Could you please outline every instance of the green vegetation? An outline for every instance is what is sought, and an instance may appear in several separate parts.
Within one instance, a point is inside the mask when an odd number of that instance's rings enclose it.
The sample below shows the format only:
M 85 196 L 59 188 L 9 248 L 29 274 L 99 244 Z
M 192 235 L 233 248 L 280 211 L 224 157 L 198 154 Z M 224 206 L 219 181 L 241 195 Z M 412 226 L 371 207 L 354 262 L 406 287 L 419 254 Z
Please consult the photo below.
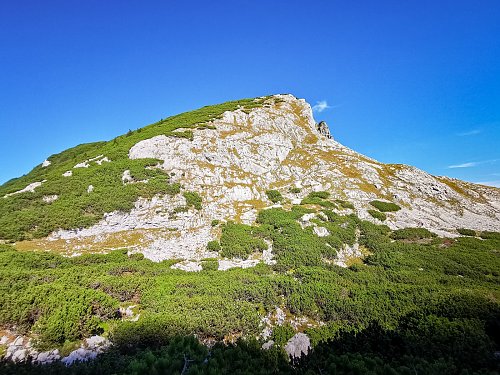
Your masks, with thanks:
M 277 264 L 271 267 L 261 264 L 254 268 L 215 272 L 217 260 L 202 260 L 203 273 L 191 273 L 170 269 L 173 261 L 155 263 L 138 256 L 127 257 L 126 251 L 114 251 L 108 254 L 65 258 L 54 254 L 17 251 L 7 245 L 0 246 L 0 326 L 39 334 L 38 348 L 71 346 L 80 338 L 97 333 L 108 335 L 116 345 L 110 352 L 94 361 L 72 367 L 72 373 L 149 373 L 153 371 L 182 371 L 185 354 L 191 360 L 188 373 L 220 373 L 226 371 L 253 371 L 258 363 L 265 373 L 318 373 L 318 369 L 345 371 L 408 373 L 403 369 L 413 366 L 421 373 L 459 374 L 463 368 L 469 373 L 494 371 L 495 365 L 493 353 L 500 346 L 500 259 L 497 254 L 500 240 L 493 232 L 486 233 L 487 239 L 464 237 L 418 242 L 392 241 L 392 238 L 412 239 L 430 237 L 420 228 L 392 232 L 388 227 L 363 221 L 352 215 L 342 216 L 327 210 L 311 221 L 328 229 L 331 235 L 320 238 L 309 227 L 302 229 L 296 220 L 311 210 L 296 205 L 292 210 L 270 209 L 259 212 L 257 227 L 228 223 L 222 226 L 221 246 L 228 256 L 247 254 L 266 248 L 264 239 L 272 240 Z M 281 304 L 291 314 L 308 317 L 326 324 L 304 328 L 314 344 L 314 353 L 290 367 L 278 345 L 270 351 L 260 351 L 261 342 L 240 341 L 236 347 L 219 344 L 212 348 L 207 362 L 208 349 L 186 335 L 196 333 L 199 339 L 214 338 L 220 340 L 227 334 L 242 333 L 248 337 L 258 335 L 260 318 Z M 360 244 L 371 252 L 362 262 L 346 269 L 325 262 L 342 243 L 354 243 L 358 230 Z M 137 322 L 121 321 L 116 314 L 117 306 L 126 303 L 139 304 L 142 316 Z M 36 373 L 40 369 L 34 365 L 5 364 L 0 364 L 1 373 Z M 293 333 L 288 324 L 274 330 L 273 337 L 281 346 Z M 43 368 L 47 374 L 63 372 L 63 365 L 55 364 Z
M 286 345 L 287 341 L 295 335 L 295 331 L 292 326 L 288 324 L 283 324 L 285 325 L 278 326 L 273 329 L 272 337 L 271 337 L 274 342 L 279 345 L 282 346 Z
M 279 191 L 275 190 L 268 190 L 267 189 L 266 194 L 268 198 L 271 202 L 276 203 L 281 202 L 283 199 L 283 197 Z
M 316 191 L 318 192 L 313 192 L 309 193 L 308 198 L 314 199 L 312 198 L 328 199 L 330 195 L 330 193 L 326 191 Z
M 183 195 L 186 200 L 186 205 L 189 207 L 193 207 L 199 210 L 202 208 L 201 202 L 202 204 L 202 199 L 198 193 L 194 192 L 187 191 L 183 193 Z
M 193 135 L 192 129 L 198 128 L 219 117 L 225 112 L 242 108 L 246 110 L 261 106 L 268 98 L 246 99 L 205 107 L 168 118 L 147 126 L 137 131 L 131 131 L 108 142 L 99 142 L 80 145 L 48 158 L 51 163 L 48 167 L 37 166 L 29 174 L 9 181 L 0 187 L 0 197 L 20 190 L 32 183 L 47 180 L 33 192 L 16 194 L 0 200 L 0 239 L 16 241 L 26 239 L 43 237 L 59 228 L 68 229 L 88 227 L 102 219 L 104 213 L 115 211 L 130 211 L 138 197 L 151 197 L 157 194 L 178 194 L 181 186 L 170 182 L 169 176 L 159 168 L 153 168 L 162 162 L 154 159 L 140 159 L 132 160 L 128 158 L 129 149 L 140 141 L 161 135 L 165 135 L 192 139 Z M 99 164 L 90 160 L 88 168 L 72 168 L 77 164 L 101 155 L 111 161 Z M 124 170 L 129 170 L 132 177 L 136 182 L 128 184 L 121 182 Z M 58 199 L 50 204 L 45 203 L 42 197 L 47 195 L 58 195 Z M 87 193 L 88 185 L 94 185 L 93 193 Z M 72 171 L 72 176 L 64 177 L 65 171 Z M 177 128 L 187 130 L 174 132 Z M 201 204 L 193 203 L 195 208 Z
M 467 236 L 476 236 L 476 232 L 474 230 L 462 228 L 459 228 L 458 230 L 457 228 L 457 232 L 462 235 Z
M 211 221 L 221 233 L 221 240 L 208 242 L 207 248 L 225 257 L 245 257 L 266 249 L 272 242 L 276 265 L 261 264 L 253 268 L 218 271 L 218 259 L 202 259 L 202 272 L 190 273 L 170 268 L 177 261 L 151 262 L 139 254 L 127 256 L 127 250 L 69 258 L 47 252 L 19 252 L 9 245 L 0 245 L 0 327 L 34 336 L 34 346 L 41 350 L 57 347 L 65 354 L 79 346 L 80 340 L 94 334 L 103 334 L 115 343 L 106 354 L 86 363 L 77 363 L 69 369 L 60 362 L 45 366 L 0 362 L 0 374 L 158 374 L 164 373 L 201 374 L 239 373 L 288 374 L 498 374 L 498 361 L 493 354 L 500 350 L 500 234 L 495 232 L 476 232 L 459 230 L 465 237 L 441 239 L 424 228 L 409 228 L 393 231 L 389 227 L 360 220 L 356 215 L 339 215 L 328 208 L 353 208 L 351 203 L 339 200 L 332 202 L 327 192 L 312 192 L 301 203 L 314 207 L 294 206 L 288 210 L 277 208 L 261 211 L 254 226 Z M 183 194 L 187 205 L 173 210 L 179 214 L 191 207 L 202 209 L 202 199 L 198 193 L 185 191 L 157 166 L 160 161 L 152 159 L 130 160 L 127 151 L 138 142 L 161 134 L 192 139 L 194 129 L 211 129 L 209 122 L 227 110 L 241 108 L 245 111 L 266 104 L 264 99 L 248 99 L 204 108 L 169 118 L 106 142 L 81 145 L 49 158 L 52 164 L 45 168 L 38 166 L 27 175 L 10 181 L 0 187 L 0 239 L 17 240 L 41 237 L 58 228 L 85 227 L 97 222 L 105 212 L 130 210 L 138 197 L 151 197 L 157 194 Z M 300 327 L 311 339 L 315 350 L 308 356 L 289 363 L 282 347 L 296 332 L 289 323 L 274 328 L 271 337 L 277 345 L 267 351 L 260 350 L 263 342 L 253 339 L 262 332 L 261 318 L 275 310 L 277 305 L 284 308 L 288 317 L 305 317 L 308 323 Z M 338 250 L 357 241 L 366 256 L 346 269 L 334 264 Z M 372 201 L 371 216 L 385 217 L 384 213 L 401 209 L 393 202 Z M 135 322 L 120 319 L 119 306 L 137 304 L 142 316 Z M 328 230 L 329 236 L 318 237 L 311 226 L 302 228 L 298 221 L 307 213 L 317 213 L 311 222 Z M 99 165 L 93 161 L 88 168 L 73 168 L 76 164 L 101 155 L 112 160 Z M 28 192 L 1 198 L 34 182 L 47 180 L 32 193 Z M 128 169 L 135 183 L 123 183 L 122 174 Z M 50 204 L 42 201 L 44 195 L 58 195 L 59 199 Z M 234 345 L 221 343 L 240 336 L 246 337 Z M 219 342 L 209 349 L 199 342 Z M 73 171 L 71 177 L 62 177 L 63 172 Z M 90 184 L 96 189 L 91 193 L 86 192 Z M 271 192 L 274 199 L 282 196 Z
M 207 245 L 207 250 L 210 251 L 218 252 L 222 249 L 221 248 L 219 241 L 215 240 L 211 241 L 209 241 Z
M 390 202 L 387 202 L 375 200 L 370 202 L 371 205 L 379 210 L 379 211 L 384 212 L 392 212 L 397 211 L 401 209 L 401 207 L 394 203 Z
M 232 222 L 229 222 L 224 225 L 220 241 L 220 245 L 222 249 L 221 254 L 224 257 L 232 258 L 233 257 L 245 258 L 252 253 L 256 251 L 262 251 L 268 248 L 264 240 L 255 236 L 260 230 L 257 228 L 242 224 L 236 224 Z
M 290 188 L 290 193 L 297 194 L 301 192 L 301 189 L 297 187 Z
M 309 193 L 307 197 L 302 200 L 301 204 L 305 205 L 306 204 L 318 205 L 327 208 L 334 208 L 335 204 L 327 200 L 330 195 L 331 194 L 325 191 L 320 191 L 318 192 L 313 192 Z
M 430 239 L 438 236 L 435 234 L 424 228 L 406 228 L 402 229 L 396 230 L 392 233 L 391 238 L 398 240 L 415 240 Z
M 479 234 L 479 236 L 483 239 L 487 239 L 500 240 L 500 233 L 498 232 L 484 231 Z
M 371 216 L 381 221 L 385 221 L 387 218 L 386 214 L 382 212 L 370 209 L 368 212 Z
M 334 201 L 339 204 L 342 208 L 349 209 L 353 209 L 355 208 L 353 204 L 350 202 L 338 199 Z
M 202 261 L 202 267 L 204 271 L 216 271 L 218 268 L 218 260 L 216 259 L 206 259 Z

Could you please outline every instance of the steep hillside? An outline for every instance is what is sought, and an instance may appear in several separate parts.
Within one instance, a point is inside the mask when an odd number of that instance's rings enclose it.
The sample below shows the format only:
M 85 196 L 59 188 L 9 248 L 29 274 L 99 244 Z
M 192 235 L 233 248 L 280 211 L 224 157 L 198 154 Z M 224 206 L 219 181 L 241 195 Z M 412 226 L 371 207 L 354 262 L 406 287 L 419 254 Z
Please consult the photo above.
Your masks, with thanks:
M 322 202 L 307 197 L 312 192 L 330 192 L 327 205 L 335 212 L 344 214 L 353 212 L 361 218 L 377 223 L 383 222 L 391 228 L 423 227 L 441 235 L 456 236 L 456 228 L 500 231 L 500 189 L 477 185 L 444 177 L 435 177 L 413 167 L 403 165 L 383 164 L 353 151 L 332 139 L 326 125 L 315 121 L 309 104 L 289 94 L 226 103 L 175 116 L 119 137 L 111 141 L 82 145 L 50 157 L 26 176 L 11 181 L 0 187 L 0 239 L 18 241 L 18 249 L 54 250 L 69 254 L 106 251 L 124 247 L 154 260 L 173 259 L 199 260 L 220 255 L 207 243 L 220 237 L 220 227 L 211 224 L 214 220 L 253 224 L 259 210 L 278 204 L 288 209 L 300 203 L 318 206 Z M 392 202 L 395 208 L 389 210 L 382 204 L 373 201 Z
M 326 374 L 498 374 L 500 342 L 500 213 L 500 190 L 427 174 L 411 166 L 382 164 L 346 148 L 332 138 L 326 123 L 314 121 L 309 104 L 288 94 L 226 103 L 175 116 L 109 141 L 79 146 L 49 158 L 27 175 L 2 185 L 0 192 L 0 266 L 0 374 L 150 374 L 155 373 L 208 374 Z

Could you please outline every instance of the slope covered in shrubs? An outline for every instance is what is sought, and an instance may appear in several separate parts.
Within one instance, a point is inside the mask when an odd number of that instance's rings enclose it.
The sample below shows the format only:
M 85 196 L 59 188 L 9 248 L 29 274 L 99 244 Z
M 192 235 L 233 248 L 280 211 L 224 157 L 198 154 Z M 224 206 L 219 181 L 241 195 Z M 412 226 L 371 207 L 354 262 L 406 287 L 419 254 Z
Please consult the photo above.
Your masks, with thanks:
M 183 370 L 185 354 L 191 360 L 188 373 L 253 371 L 255 365 L 263 366 L 263 373 L 320 373 L 317 368 L 349 372 L 353 367 L 383 373 L 389 370 L 404 374 L 407 366 L 441 373 L 458 374 L 460 369 L 493 371 L 496 365 L 493 353 L 500 345 L 500 286 L 499 238 L 493 233 L 486 233 L 486 239 L 463 237 L 453 240 L 434 237 L 428 242 L 410 242 L 397 231 L 361 220 L 353 215 L 341 216 L 325 209 L 313 222 L 328 229 L 329 236 L 317 237 L 310 227 L 302 228 L 297 220 L 310 210 L 297 206 L 289 211 L 277 208 L 260 211 L 257 227 L 224 224 L 220 242 L 222 253 L 240 242 L 242 254 L 261 249 L 267 240 L 272 241 L 277 263 L 272 266 L 261 264 L 254 268 L 217 271 L 213 260 L 205 260 L 202 272 L 189 273 L 169 268 L 175 261 L 155 263 L 136 255 L 130 257 L 123 251 L 69 258 L 53 254 L 17 251 L 7 245 L 0 246 L 0 326 L 14 327 L 22 333 L 37 333 L 39 348 L 63 345 L 95 333 L 108 335 L 116 345 L 112 351 L 92 362 L 75 366 L 74 373 L 99 373 L 103 368 L 120 373 L 147 373 L 156 369 Z M 314 349 L 310 356 L 290 367 L 279 345 L 268 352 L 259 350 L 261 343 L 251 341 L 262 331 L 261 318 L 274 309 L 279 306 L 295 316 L 305 316 L 321 324 L 300 328 L 311 337 Z M 342 244 L 351 244 L 356 240 L 371 253 L 359 264 L 343 269 L 324 260 L 333 257 Z M 200 340 L 221 340 L 232 335 L 242 335 L 248 339 L 235 347 L 219 345 L 209 350 L 193 339 L 178 339 L 195 333 Z M 141 317 L 137 322 L 123 321 L 116 315 L 117 307 L 132 302 L 139 306 Z M 36 373 L 36 367 L 3 364 L 2 371 Z M 274 335 L 278 341 L 283 342 L 290 334 L 285 326 L 277 329 Z M 56 364 L 43 368 L 48 373 L 61 373 L 61 365 Z

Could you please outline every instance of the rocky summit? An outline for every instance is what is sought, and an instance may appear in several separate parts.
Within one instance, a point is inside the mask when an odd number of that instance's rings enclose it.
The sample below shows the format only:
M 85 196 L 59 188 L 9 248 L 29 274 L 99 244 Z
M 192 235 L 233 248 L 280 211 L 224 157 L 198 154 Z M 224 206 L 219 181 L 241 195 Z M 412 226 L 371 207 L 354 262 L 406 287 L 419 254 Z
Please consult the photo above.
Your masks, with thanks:
M 458 227 L 476 230 L 500 231 L 500 189 L 429 174 L 414 167 L 398 164 L 384 164 L 356 152 L 336 141 L 325 122 L 314 120 L 312 108 L 305 100 L 289 95 L 275 95 L 246 101 L 211 117 L 176 123 L 176 117 L 165 120 L 172 123 L 168 131 L 162 130 L 163 121 L 109 142 L 93 144 L 82 152 L 63 153 L 49 158 L 23 178 L 11 181 L 2 187 L 3 198 L 0 202 L 6 217 L 10 215 L 21 222 L 15 237 L 3 232 L 4 240 L 17 239 L 17 248 L 52 250 L 74 255 L 90 252 L 105 252 L 115 248 L 128 248 L 130 253 L 141 253 L 150 260 L 182 259 L 176 266 L 188 270 L 198 270 L 200 259 L 218 257 L 218 253 L 206 245 L 220 236 L 220 228 L 212 223 L 233 221 L 237 223 L 253 224 L 260 210 L 279 206 L 288 209 L 303 202 L 312 192 L 328 192 L 336 205 L 331 209 L 338 213 L 354 213 L 360 218 L 380 224 L 381 220 L 392 229 L 411 227 L 423 227 L 442 236 L 456 237 Z M 185 194 L 165 194 L 161 189 L 146 196 L 137 193 L 130 207 L 95 213 L 92 207 L 79 207 L 82 214 L 93 218 L 73 228 L 63 219 L 63 225 L 50 227 L 45 232 L 38 230 L 40 225 L 35 221 L 23 226 L 24 217 L 16 216 L 16 209 L 10 201 L 21 197 L 40 201 L 30 207 L 35 214 L 51 215 L 64 196 L 82 194 L 90 203 L 95 195 L 106 195 L 106 188 L 78 176 L 81 171 L 91 175 L 105 175 L 107 170 L 113 171 L 115 180 L 101 182 L 108 190 L 112 183 L 117 194 L 126 194 L 130 186 L 146 186 L 156 181 L 143 172 L 153 171 L 167 176 L 166 184 L 179 187 Z M 260 261 L 272 262 L 271 248 L 259 258 L 220 261 L 220 268 L 253 266 Z M 130 145 L 122 156 L 116 156 L 111 146 L 121 143 L 128 136 Z M 398 209 L 375 213 L 373 202 L 394 204 Z M 73 192 L 63 191 L 56 186 L 73 185 Z M 137 172 L 138 161 L 148 161 L 140 165 L 141 171 Z M 272 192 L 281 196 L 273 202 Z M 62 173 L 48 173 L 58 167 Z

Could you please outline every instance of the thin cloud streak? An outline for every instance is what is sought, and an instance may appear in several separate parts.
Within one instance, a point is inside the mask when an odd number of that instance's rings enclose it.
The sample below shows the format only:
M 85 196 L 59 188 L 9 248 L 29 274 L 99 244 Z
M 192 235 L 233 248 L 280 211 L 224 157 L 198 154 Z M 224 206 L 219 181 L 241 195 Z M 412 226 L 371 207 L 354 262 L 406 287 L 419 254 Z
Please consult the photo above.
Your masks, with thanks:
M 463 137 L 466 136 L 470 136 L 479 134 L 483 131 L 479 129 L 474 129 L 469 131 L 458 133 L 455 135 Z
M 464 163 L 456 165 L 451 165 L 446 168 L 452 169 L 457 168 L 467 168 L 476 166 L 480 163 L 474 162 L 466 162 L 468 163 Z
M 321 100 L 323 101 L 317 101 L 315 105 L 312 108 L 313 111 L 320 113 L 327 109 L 331 108 L 331 106 L 329 106 L 326 100 Z
M 455 165 L 451 165 L 446 168 L 452 169 L 457 168 L 466 168 L 473 167 L 484 164 L 494 163 L 498 161 L 500 159 L 490 159 L 492 160 L 488 160 L 476 162 L 468 162 L 460 164 Z

